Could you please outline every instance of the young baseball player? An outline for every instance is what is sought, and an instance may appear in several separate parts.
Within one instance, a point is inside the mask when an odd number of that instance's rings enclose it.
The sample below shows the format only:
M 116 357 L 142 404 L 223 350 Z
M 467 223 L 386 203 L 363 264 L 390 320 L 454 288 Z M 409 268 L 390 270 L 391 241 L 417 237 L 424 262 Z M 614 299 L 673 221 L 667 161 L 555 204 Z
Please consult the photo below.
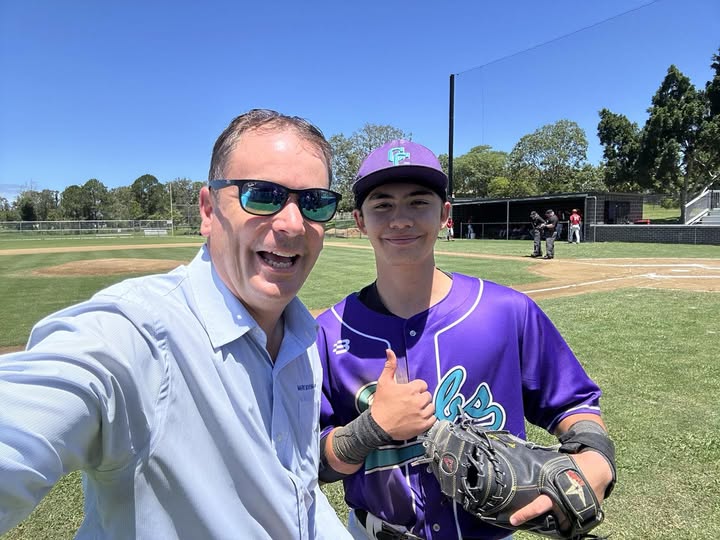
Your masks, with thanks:
M 348 528 L 356 539 L 376 538 L 469 539 L 494 539 L 507 537 L 510 531 L 485 524 L 462 510 L 440 492 L 438 482 L 427 467 L 411 465 L 423 452 L 422 443 L 416 439 L 439 419 L 453 420 L 465 414 L 490 427 L 525 437 L 525 419 L 560 436 L 574 426 L 570 438 L 578 441 L 576 461 L 601 501 L 615 477 L 599 406 L 600 389 L 587 375 L 551 321 L 528 296 L 487 280 L 443 271 L 435 266 L 434 245 L 451 209 L 446 197 L 448 180 L 433 152 L 411 141 L 395 140 L 373 151 L 362 164 L 353 187 L 355 198 L 354 219 L 375 250 L 377 280 L 343 300 L 319 316 L 319 351 L 324 370 L 321 416 L 321 481 L 344 480 L 346 502 L 351 507 Z M 548 512 L 553 505 L 544 494 L 513 515 L 513 525 Z

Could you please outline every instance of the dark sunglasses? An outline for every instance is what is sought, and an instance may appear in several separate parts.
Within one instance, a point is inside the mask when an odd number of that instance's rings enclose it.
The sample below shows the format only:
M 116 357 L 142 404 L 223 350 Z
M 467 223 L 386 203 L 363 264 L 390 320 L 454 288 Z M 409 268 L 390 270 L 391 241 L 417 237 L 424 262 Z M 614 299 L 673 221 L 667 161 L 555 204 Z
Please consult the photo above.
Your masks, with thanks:
M 279 212 L 286 204 L 290 194 L 296 194 L 300 211 L 303 217 L 314 222 L 328 222 L 335 214 L 342 194 L 326 189 L 317 188 L 299 189 L 291 189 L 273 182 L 261 180 L 233 180 L 220 179 L 209 181 L 209 187 L 216 190 L 231 186 L 238 186 L 240 206 L 248 213 L 259 216 L 270 216 Z

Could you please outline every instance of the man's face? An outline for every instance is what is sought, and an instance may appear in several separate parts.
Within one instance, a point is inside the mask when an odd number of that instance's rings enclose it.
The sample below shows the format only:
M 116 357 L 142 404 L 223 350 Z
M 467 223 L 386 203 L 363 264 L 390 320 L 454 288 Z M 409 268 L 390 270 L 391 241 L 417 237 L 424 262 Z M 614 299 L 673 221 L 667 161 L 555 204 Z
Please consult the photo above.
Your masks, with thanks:
M 278 213 L 271 216 L 258 216 L 249 214 L 240 207 L 238 187 L 230 186 L 211 193 L 206 186 L 201 191 L 201 233 L 208 238 L 209 251 L 217 272 L 226 285 L 243 303 L 254 316 L 278 313 L 291 301 L 306 280 L 322 249 L 324 233 L 323 224 L 304 219 L 297 205 L 297 195 L 291 195 L 287 203 Z M 272 181 L 292 189 L 329 188 L 327 164 L 320 150 L 298 136 L 294 129 L 269 130 L 261 129 L 244 133 L 231 154 L 225 169 L 225 179 L 252 179 Z
M 393 183 L 379 186 L 372 190 L 364 200 L 361 211 L 355 210 L 354 215 L 357 225 L 363 233 L 367 234 L 374 249 L 378 263 L 403 264 L 419 264 L 427 260 L 434 260 L 434 247 L 440 230 L 445 224 L 449 216 L 450 204 L 444 201 L 433 191 L 423 185 L 406 183 Z

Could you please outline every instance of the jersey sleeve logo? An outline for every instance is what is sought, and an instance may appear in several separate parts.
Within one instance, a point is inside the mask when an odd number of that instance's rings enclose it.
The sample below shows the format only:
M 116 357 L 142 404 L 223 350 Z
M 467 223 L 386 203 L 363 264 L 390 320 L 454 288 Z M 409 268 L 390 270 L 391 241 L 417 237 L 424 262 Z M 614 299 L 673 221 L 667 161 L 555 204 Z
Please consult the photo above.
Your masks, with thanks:
M 350 339 L 338 339 L 333 345 L 332 349 L 335 354 L 340 354 L 349 352 L 350 348 Z

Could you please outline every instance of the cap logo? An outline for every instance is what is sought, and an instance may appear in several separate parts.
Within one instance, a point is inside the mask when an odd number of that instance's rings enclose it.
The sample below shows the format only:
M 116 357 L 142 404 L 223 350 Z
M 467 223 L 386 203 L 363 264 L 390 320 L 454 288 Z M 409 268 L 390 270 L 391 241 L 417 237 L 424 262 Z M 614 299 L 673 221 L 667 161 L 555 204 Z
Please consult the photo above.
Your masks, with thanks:
M 388 152 L 388 161 L 392 163 L 393 165 L 397 165 L 404 160 L 410 158 L 410 153 L 406 152 L 404 147 L 392 147 Z

